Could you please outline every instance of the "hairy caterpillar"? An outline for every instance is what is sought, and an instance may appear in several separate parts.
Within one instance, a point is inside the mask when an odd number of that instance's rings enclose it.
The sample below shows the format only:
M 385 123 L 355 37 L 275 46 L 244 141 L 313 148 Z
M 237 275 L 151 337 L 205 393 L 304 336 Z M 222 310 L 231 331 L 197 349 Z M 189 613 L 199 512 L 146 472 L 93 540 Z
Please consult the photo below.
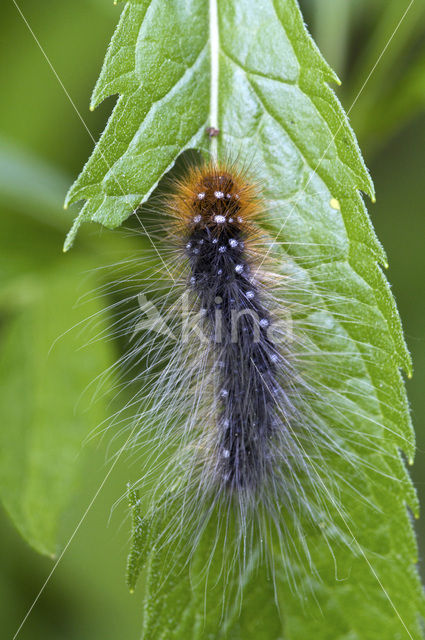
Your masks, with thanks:
M 229 173 L 225 167 L 208 165 L 202 170 L 193 170 L 186 182 L 181 184 L 170 205 L 170 213 L 176 218 L 177 229 L 184 241 L 189 265 L 189 285 L 204 314 L 204 323 L 211 347 L 211 366 L 214 372 L 211 404 L 216 415 L 210 414 L 209 432 L 202 436 L 202 451 L 200 461 L 200 480 L 203 485 L 212 484 L 211 491 L 251 494 L 260 491 L 263 484 L 276 472 L 273 447 L 277 446 L 286 427 L 284 422 L 291 419 L 293 407 L 285 387 L 290 388 L 295 382 L 288 362 L 282 360 L 270 331 L 272 324 L 270 313 L 265 304 L 259 278 L 247 245 L 252 241 L 253 231 L 250 220 L 257 215 L 255 197 L 251 189 L 235 171 Z M 287 380 L 279 385 L 278 377 L 283 371 Z M 283 418 L 278 415 L 280 408 Z
M 298 261 L 290 255 L 284 233 L 267 232 L 270 211 L 259 186 L 242 169 L 230 163 L 194 165 L 179 179 L 167 185 L 165 194 L 139 212 L 156 248 L 141 252 L 121 266 L 114 289 L 124 301 L 114 303 L 116 332 L 132 340 L 120 363 L 135 392 L 125 407 L 135 418 L 132 442 L 136 455 L 143 451 L 143 471 L 135 485 L 142 488 L 143 513 L 160 523 L 155 545 L 171 548 L 184 538 L 188 563 L 209 531 L 208 572 L 219 555 L 218 571 L 226 584 L 230 568 L 236 567 L 238 573 L 265 558 L 275 581 L 283 573 L 288 584 L 302 583 L 302 568 L 310 574 L 320 575 L 315 549 L 318 538 L 324 539 L 331 555 L 342 545 L 357 553 L 348 524 L 351 506 L 364 510 L 365 519 L 380 511 L 366 490 L 366 472 L 380 482 L 386 473 L 374 461 L 380 454 L 390 458 L 384 442 L 388 429 L 371 413 L 359 410 L 359 398 L 368 398 L 368 382 L 356 383 L 365 358 L 356 352 L 357 344 L 335 319 L 331 322 L 325 308 L 343 300 L 351 304 L 350 294 L 329 293 L 318 280 L 313 284 L 306 274 L 317 258 L 311 250 Z M 349 347 L 353 350 L 350 366 L 342 372 L 338 361 Z M 354 315 L 347 315 L 336 320 L 351 324 Z M 127 422 L 120 410 L 115 423 Z M 396 450 L 391 463 L 400 464 Z

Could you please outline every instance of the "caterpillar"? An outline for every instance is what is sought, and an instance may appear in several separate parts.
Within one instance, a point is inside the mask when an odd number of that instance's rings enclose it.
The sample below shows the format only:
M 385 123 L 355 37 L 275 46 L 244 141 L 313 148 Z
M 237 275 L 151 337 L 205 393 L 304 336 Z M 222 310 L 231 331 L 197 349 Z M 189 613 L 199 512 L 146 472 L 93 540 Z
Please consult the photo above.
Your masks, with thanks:
M 246 246 L 253 234 L 250 221 L 258 212 L 253 189 L 245 184 L 238 174 L 228 172 L 225 167 L 208 165 L 202 171 L 194 170 L 172 199 L 170 209 L 185 245 L 189 266 L 189 285 L 203 312 L 209 340 L 212 344 L 212 366 L 215 372 L 214 395 L 215 416 L 211 416 L 211 433 L 207 436 L 206 454 L 203 459 L 201 476 L 216 486 L 218 492 L 227 491 L 234 493 L 256 491 L 274 471 L 273 442 L 279 438 L 279 432 L 285 428 L 278 415 L 279 406 L 288 419 L 293 410 L 288 396 L 278 382 L 278 371 L 285 366 L 270 333 L 272 325 L 271 315 L 265 304 L 253 263 Z
M 310 575 L 316 572 L 316 559 L 309 540 L 324 538 L 331 554 L 336 545 L 352 546 L 352 537 L 345 526 L 353 500 L 368 514 L 376 508 L 369 496 L 361 492 L 365 469 L 379 479 L 382 473 L 369 454 L 388 456 L 374 418 L 358 412 L 359 392 L 367 396 L 367 384 L 361 390 L 349 384 L 360 361 L 353 351 L 352 368 L 341 373 L 337 357 L 355 342 L 323 313 L 323 306 L 337 302 L 339 296 L 320 289 L 320 280 L 312 284 L 306 276 L 308 261 L 316 258 L 311 252 L 301 265 L 287 252 L 284 235 L 267 230 L 270 212 L 260 184 L 244 169 L 231 162 L 210 162 L 193 163 L 181 176 L 165 183 L 164 192 L 141 210 L 133 220 L 132 232 L 146 240 L 146 228 L 156 247 L 150 251 L 146 247 L 122 267 L 127 276 L 117 276 L 116 293 L 128 292 L 115 322 L 116 332 L 131 338 L 129 348 L 120 363 L 135 392 L 124 409 L 134 415 L 132 445 L 139 465 L 138 452 L 143 451 L 143 468 L 134 486 L 141 488 L 145 515 L 160 522 L 155 545 L 171 548 L 185 538 L 188 563 L 208 531 L 215 527 L 210 547 L 210 559 L 220 556 L 219 571 L 227 582 L 230 567 L 236 567 L 238 575 L 250 565 L 265 561 L 275 579 L 276 571 L 284 572 L 290 585 L 302 580 L 302 572 L 292 567 L 304 567 Z M 331 353 L 320 345 L 330 339 L 341 345 Z M 344 393 L 328 383 L 337 371 Z M 127 423 L 120 410 L 115 423 Z

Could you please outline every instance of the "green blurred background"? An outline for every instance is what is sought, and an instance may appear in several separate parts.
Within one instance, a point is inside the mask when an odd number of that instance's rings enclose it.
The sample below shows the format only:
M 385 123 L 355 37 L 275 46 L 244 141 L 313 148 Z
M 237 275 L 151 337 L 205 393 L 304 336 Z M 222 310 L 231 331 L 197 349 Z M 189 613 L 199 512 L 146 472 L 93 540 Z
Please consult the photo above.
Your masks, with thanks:
M 60 524 L 61 539 L 67 540 L 105 475 L 108 465 L 107 439 L 79 444 L 107 414 L 106 397 L 91 403 L 89 391 L 76 401 L 91 379 L 117 358 L 118 346 L 112 341 L 98 342 L 80 349 L 91 338 L 77 326 L 89 313 L 97 313 L 102 327 L 109 321 L 102 311 L 105 302 L 91 298 L 89 292 L 106 278 L 91 270 L 112 262 L 134 248 L 121 234 L 86 226 L 70 254 L 62 255 L 62 242 L 74 213 L 61 210 L 65 192 L 91 152 L 93 142 L 12 1 L 3 2 L 0 29 L 0 199 L 1 221 L 0 250 L 0 387 L 1 413 L 0 460 L 31 437 L 31 420 L 47 427 L 37 431 L 39 440 L 68 436 L 76 449 L 75 468 L 80 467 L 79 479 L 69 478 L 66 487 L 74 496 Z M 369 207 L 373 222 L 390 260 L 388 275 L 400 310 L 416 373 L 407 384 L 418 441 L 418 453 L 413 475 L 421 500 L 425 504 L 425 395 L 422 388 L 425 365 L 425 257 L 423 211 L 425 173 L 425 5 L 418 0 L 412 6 L 349 115 L 376 185 L 377 203 Z M 140 594 L 128 595 L 124 579 L 129 530 L 122 503 L 111 514 L 111 506 L 122 496 L 129 473 L 126 460 L 119 461 L 21 632 L 19 638 L 94 640 L 139 637 L 141 614 Z M 109 98 L 94 114 L 88 111 L 88 101 L 120 10 L 106 0 L 19 1 L 19 5 L 94 138 L 98 138 L 115 101 Z M 345 109 L 349 109 L 409 4 L 408 0 L 303 0 L 304 17 L 324 54 L 344 83 L 337 90 Z M 0 627 L 3 637 L 11 639 L 54 563 L 27 546 L 2 510 L 0 514 Z M 27 486 L 27 461 L 19 461 L 10 472 L 18 492 Z M 43 513 L 43 484 L 36 484 L 32 495 L 26 495 L 26 508 L 35 505 Z M 425 520 L 417 524 L 421 558 L 425 555 Z M 59 482 L 56 497 L 58 511 L 67 497 Z M 49 354 L 50 345 L 73 324 L 78 329 L 65 334 Z M 29 468 L 31 473 L 44 461 L 32 460 Z

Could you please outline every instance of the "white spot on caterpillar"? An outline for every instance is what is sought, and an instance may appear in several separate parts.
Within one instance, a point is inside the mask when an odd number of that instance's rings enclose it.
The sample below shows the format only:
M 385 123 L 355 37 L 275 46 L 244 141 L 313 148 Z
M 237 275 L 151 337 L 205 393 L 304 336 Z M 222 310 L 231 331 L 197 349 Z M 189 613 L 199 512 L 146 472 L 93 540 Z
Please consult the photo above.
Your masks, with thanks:
M 238 241 L 234 239 L 230 239 L 229 241 L 229 245 L 234 248 L 238 246 Z
M 213 238 L 212 243 L 212 244 L 216 244 L 218 243 L 218 239 L 217 238 Z
M 230 456 L 230 451 L 228 449 L 224 449 L 222 454 L 224 458 L 229 458 Z
M 264 328 L 268 327 L 270 323 L 269 322 L 266 318 L 262 318 L 259 323 L 262 328 Z
M 222 389 L 220 393 L 220 397 L 224 398 L 228 396 L 228 391 L 226 389 Z
M 253 299 L 255 297 L 255 293 L 251 290 L 249 290 L 248 292 L 247 290 L 246 297 L 249 299 Z
M 244 268 L 243 265 L 239 264 L 240 265 L 236 265 L 235 270 L 235 272 L 239 274 L 242 273 Z
M 231 197 L 231 194 L 226 194 L 226 198 L 229 199 L 231 199 L 232 195 Z
M 214 217 L 214 221 L 218 224 L 222 224 L 226 222 L 226 220 L 225 216 L 221 215 L 215 215 Z
M 214 195 L 217 199 L 223 199 L 224 197 L 224 193 L 221 191 L 216 191 L 215 190 Z
M 204 193 L 206 192 L 201 192 L 199 193 L 198 193 L 197 197 L 199 200 L 203 200 L 204 199 L 206 194 Z
M 243 222 L 243 218 L 240 216 L 239 215 L 237 219 L 239 223 L 242 223 Z
M 224 246 L 220 246 L 218 250 L 221 254 L 222 253 L 226 252 L 226 247 Z
M 193 248 L 193 253 L 194 255 L 198 255 L 199 253 L 199 249 L 195 248 L 194 250 Z
M 192 245 L 190 242 L 186 244 L 186 249 L 190 249 L 192 246 Z
M 277 354 L 273 354 L 271 357 L 271 362 L 276 363 L 278 360 L 278 356 Z
M 190 284 L 193 285 L 196 283 L 196 279 L 193 275 L 190 279 Z
M 223 272 L 222 268 L 221 270 L 220 268 L 217 272 L 218 275 L 221 275 Z
M 195 223 L 199 223 L 200 222 L 202 218 L 201 219 L 201 215 L 197 215 L 195 216 L 194 216 L 193 220 Z

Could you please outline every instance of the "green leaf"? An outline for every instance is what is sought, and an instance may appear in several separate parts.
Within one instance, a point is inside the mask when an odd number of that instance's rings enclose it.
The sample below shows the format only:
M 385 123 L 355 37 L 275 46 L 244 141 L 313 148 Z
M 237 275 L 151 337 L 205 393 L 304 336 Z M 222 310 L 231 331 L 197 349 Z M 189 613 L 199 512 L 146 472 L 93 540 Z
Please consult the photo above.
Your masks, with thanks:
M 68 263 L 47 274 L 38 273 L 19 277 L 9 284 L 12 295 L 2 294 L 0 305 L 2 314 L 0 376 L 1 419 L 0 442 L 0 495 L 6 510 L 23 537 L 39 552 L 54 556 L 60 543 L 63 514 L 78 486 L 78 470 L 84 454 L 83 441 L 106 416 L 105 404 L 97 401 L 87 407 L 90 394 L 84 400 L 81 395 L 85 388 L 114 361 L 109 342 L 95 342 L 82 351 L 77 348 L 82 345 L 75 332 L 68 333 L 73 326 L 85 321 L 92 314 L 98 314 L 98 331 L 105 327 L 105 312 L 99 300 L 91 299 L 89 293 L 95 285 L 93 279 L 83 272 L 89 267 L 87 262 L 71 259 Z M 81 333 L 87 342 L 97 337 L 94 330 Z M 87 304 L 75 305 L 78 295 L 89 295 Z M 6 304 L 11 298 L 14 302 L 13 308 Z
M 64 248 L 69 247 L 81 222 L 91 219 L 112 228 L 121 224 L 136 206 L 146 200 L 164 173 L 171 167 L 183 149 L 200 146 L 203 139 L 209 111 L 208 16 L 206 3 L 195 0 L 188 2 L 152 2 L 146 1 L 127 3 L 111 43 L 100 77 L 93 93 L 91 108 L 95 107 L 108 96 L 116 93 L 120 95 L 112 117 L 92 156 L 67 196 L 66 205 L 82 199 L 87 199 Z
M 189 576 L 186 565 L 187 547 L 184 538 L 167 549 L 155 541 L 162 522 L 144 520 L 135 495 L 131 496 L 135 528 L 134 545 L 129 561 L 129 583 L 132 589 L 142 568 L 145 582 L 144 638 L 258 638 L 367 640 L 422 637 L 420 616 L 424 611 L 423 593 L 416 570 L 417 548 L 406 506 L 417 514 L 417 499 L 399 450 L 413 459 L 415 444 L 400 367 L 410 373 L 411 366 L 395 304 L 380 265 L 386 265 L 386 256 L 373 231 L 360 191 L 374 198 L 373 187 L 349 123 L 328 82 L 337 80 L 307 33 L 296 0 L 247 0 L 135 1 L 126 4 L 93 96 L 92 106 L 115 92 L 120 97 L 105 131 L 84 170 L 69 193 L 67 202 L 86 201 L 67 242 L 69 247 L 81 222 L 90 220 L 117 227 L 147 197 L 184 149 L 194 148 L 204 153 L 208 146 L 217 158 L 239 157 L 253 165 L 268 202 L 270 233 L 284 244 L 284 267 L 297 273 L 307 285 L 302 294 L 309 309 L 298 321 L 317 330 L 310 337 L 326 364 L 321 414 L 335 436 L 344 437 L 346 454 L 360 455 L 365 463 L 354 470 L 335 454 L 331 461 L 340 480 L 340 498 L 349 515 L 335 511 L 335 545 L 329 550 L 329 538 L 305 524 L 305 536 L 316 572 L 306 572 L 296 556 L 283 558 L 277 551 L 273 562 L 278 566 L 276 593 L 279 607 L 274 605 L 272 585 L 263 571 L 245 574 L 243 609 L 231 611 L 225 622 L 221 622 L 222 593 L 218 588 L 207 594 L 199 576 L 209 559 L 208 541 L 196 551 Z M 351 421 L 353 438 L 341 432 L 338 408 Z M 295 591 L 285 576 L 289 565 L 301 586 Z M 205 126 L 219 127 L 220 136 L 208 141 Z M 363 498 L 353 499 L 353 487 Z M 369 437 L 370 447 L 359 446 Z

